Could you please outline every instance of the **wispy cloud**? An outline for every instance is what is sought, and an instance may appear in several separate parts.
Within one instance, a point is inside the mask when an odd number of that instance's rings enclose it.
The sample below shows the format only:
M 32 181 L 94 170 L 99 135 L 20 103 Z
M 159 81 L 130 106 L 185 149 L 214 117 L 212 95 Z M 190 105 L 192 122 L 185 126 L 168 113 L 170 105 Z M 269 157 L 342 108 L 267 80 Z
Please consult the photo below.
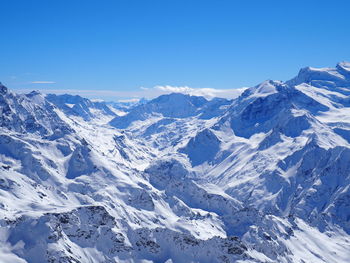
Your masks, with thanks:
M 51 81 L 32 81 L 29 83 L 34 84 L 54 84 L 57 82 Z

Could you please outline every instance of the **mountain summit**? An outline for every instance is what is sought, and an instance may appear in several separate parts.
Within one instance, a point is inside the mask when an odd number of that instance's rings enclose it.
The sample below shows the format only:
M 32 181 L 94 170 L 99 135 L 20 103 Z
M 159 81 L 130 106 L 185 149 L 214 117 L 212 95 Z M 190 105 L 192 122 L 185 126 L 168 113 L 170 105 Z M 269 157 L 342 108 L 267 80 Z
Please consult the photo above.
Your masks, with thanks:
M 255 262 L 348 262 L 350 253 L 350 63 L 342 62 L 334 68 L 303 68 L 295 78 L 285 82 L 269 80 L 243 91 L 238 98 L 230 100 L 215 98 L 209 101 L 203 97 L 174 93 L 128 107 L 123 116 L 109 104 L 71 95 L 43 95 L 37 92 L 22 95 L 13 93 L 0 83 L 0 262 L 60 262 Z

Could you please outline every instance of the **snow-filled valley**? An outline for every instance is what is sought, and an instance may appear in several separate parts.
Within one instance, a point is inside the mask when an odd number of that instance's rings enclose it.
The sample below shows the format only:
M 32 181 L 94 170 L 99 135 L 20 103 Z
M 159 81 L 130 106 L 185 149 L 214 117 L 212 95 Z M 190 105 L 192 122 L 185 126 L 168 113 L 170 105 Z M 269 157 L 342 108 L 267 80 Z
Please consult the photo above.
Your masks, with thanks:
M 16 94 L 0 84 L 0 263 L 109 262 L 217 262 L 350 263 L 350 63 L 342 62 L 334 68 L 303 68 L 295 78 L 285 82 L 269 80 L 245 90 L 234 99 L 214 98 L 210 100 L 202 97 L 176 93 L 161 96 L 152 100 L 123 106 L 86 99 L 79 96 L 44 94 L 34 91 L 28 94 Z

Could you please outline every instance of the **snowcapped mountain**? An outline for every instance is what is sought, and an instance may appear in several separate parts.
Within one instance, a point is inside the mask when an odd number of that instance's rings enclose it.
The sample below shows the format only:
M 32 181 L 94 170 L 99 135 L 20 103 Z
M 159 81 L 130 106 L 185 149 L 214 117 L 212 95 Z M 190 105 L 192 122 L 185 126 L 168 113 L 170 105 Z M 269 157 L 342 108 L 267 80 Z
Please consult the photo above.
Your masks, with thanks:
M 124 116 L 118 116 L 109 105 L 70 95 L 45 95 L 35 92 L 24 95 L 16 95 L 0 84 L 0 262 L 255 262 L 348 262 L 350 257 L 350 63 L 342 62 L 334 68 L 303 68 L 293 80 L 283 82 L 270 80 L 245 90 L 236 100 L 212 99 L 181 94 L 169 94 L 131 107 Z
M 115 116 L 117 115 L 105 102 L 101 101 L 92 101 L 88 99 L 82 97 L 78 95 L 73 96 L 73 95 L 66 94 L 62 95 L 49 94 L 45 96 L 47 100 L 56 106 L 61 110 L 67 115 L 73 115 L 82 117 L 85 120 L 90 120 L 99 116 L 100 115 L 106 115 Z
M 71 128 L 59 117 L 54 108 L 40 93 L 34 91 L 25 95 L 19 95 L 11 92 L 4 86 L 0 82 L 0 111 L 1 115 L 0 124 L 2 132 L 9 131 L 13 131 L 21 133 L 39 133 L 40 135 L 53 136 L 60 136 L 71 131 Z
M 147 99 L 143 98 L 139 99 L 135 98 L 131 99 L 120 100 L 116 102 L 114 101 L 110 101 L 106 102 L 106 104 L 118 110 L 125 111 L 123 112 L 128 112 L 130 109 L 139 105 L 145 104 L 149 101 Z
M 118 116 L 109 123 L 116 128 L 126 128 L 135 121 L 144 121 L 158 116 L 162 118 L 164 117 L 169 118 L 187 118 L 199 115 L 199 118 L 204 119 L 202 118 L 208 119 L 217 116 L 224 111 L 225 107 L 229 105 L 232 101 L 224 99 L 216 98 L 210 101 L 207 100 L 203 97 L 192 96 L 179 93 L 175 93 L 168 95 L 163 95 L 145 104 L 141 104 L 131 109 L 129 113 L 123 116 Z

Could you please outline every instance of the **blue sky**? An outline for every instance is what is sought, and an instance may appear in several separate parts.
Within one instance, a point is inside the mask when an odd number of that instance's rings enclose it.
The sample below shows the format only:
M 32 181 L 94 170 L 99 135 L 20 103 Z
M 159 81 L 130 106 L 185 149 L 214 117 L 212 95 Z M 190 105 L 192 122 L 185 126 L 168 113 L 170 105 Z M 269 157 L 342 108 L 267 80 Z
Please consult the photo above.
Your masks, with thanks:
M 91 91 L 86 96 L 105 97 L 116 95 L 122 97 L 137 96 L 156 86 L 187 86 L 193 88 L 231 89 L 255 85 L 266 79 L 287 80 L 296 75 L 300 67 L 311 66 L 319 67 L 334 66 L 339 61 L 350 60 L 350 21 L 349 17 L 350 1 L 237 1 L 151 0 L 137 1 L 131 0 L 97 1 L 31 0 L 2 0 L 0 4 L 1 16 L 0 31 L 1 35 L 0 48 L 0 81 L 14 90 L 33 89 L 72 91 Z

